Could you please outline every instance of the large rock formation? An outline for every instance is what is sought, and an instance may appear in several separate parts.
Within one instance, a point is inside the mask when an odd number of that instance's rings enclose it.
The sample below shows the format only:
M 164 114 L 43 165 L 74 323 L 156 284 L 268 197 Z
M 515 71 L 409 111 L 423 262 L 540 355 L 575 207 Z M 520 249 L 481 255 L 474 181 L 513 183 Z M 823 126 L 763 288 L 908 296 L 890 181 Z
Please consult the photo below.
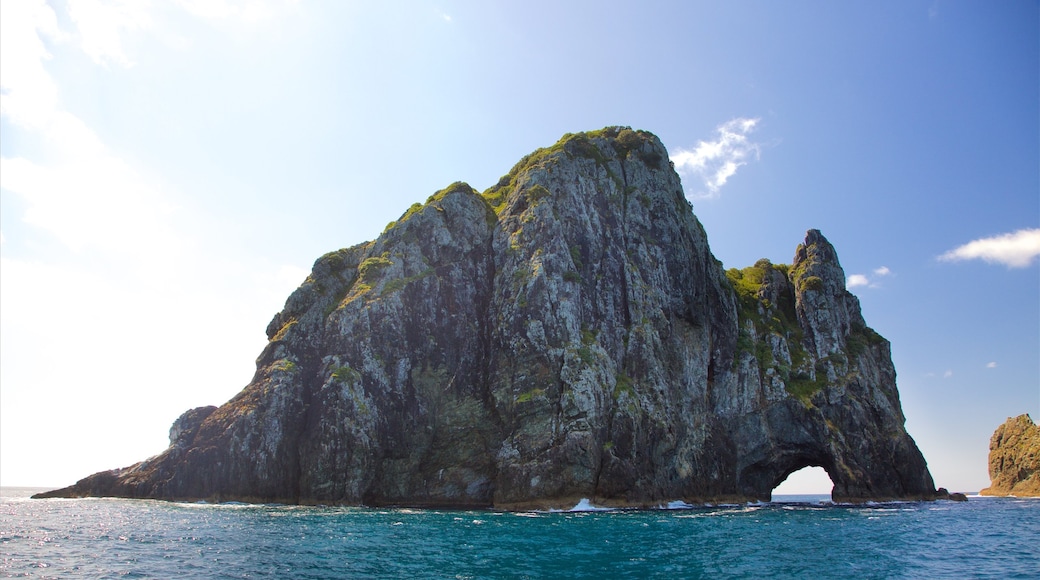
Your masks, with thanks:
M 681 498 L 689 502 L 763 500 L 791 473 L 805 466 L 823 466 L 834 483 L 833 498 L 842 501 L 931 498 L 936 494 L 925 461 L 904 427 L 888 342 L 865 325 L 831 243 L 811 229 L 789 266 L 760 261 L 749 269 L 725 271 L 711 253 L 661 142 L 652 134 L 620 127 L 573 135 L 529 155 L 484 194 L 458 182 L 413 206 L 374 241 L 324 255 L 268 326 L 269 344 L 257 360 L 257 372 L 247 388 L 221 407 L 190 411 L 173 426 L 170 449 L 133 467 L 97 474 L 50 495 L 86 495 L 304 503 L 431 506 L 564 507 L 585 496 L 601 504 L 647 506 Z
M 997 428 L 990 441 L 989 468 L 991 486 L 980 491 L 980 495 L 997 496 L 1040 497 L 1040 429 L 1027 413 L 1013 418 L 1008 418 L 1006 422 Z

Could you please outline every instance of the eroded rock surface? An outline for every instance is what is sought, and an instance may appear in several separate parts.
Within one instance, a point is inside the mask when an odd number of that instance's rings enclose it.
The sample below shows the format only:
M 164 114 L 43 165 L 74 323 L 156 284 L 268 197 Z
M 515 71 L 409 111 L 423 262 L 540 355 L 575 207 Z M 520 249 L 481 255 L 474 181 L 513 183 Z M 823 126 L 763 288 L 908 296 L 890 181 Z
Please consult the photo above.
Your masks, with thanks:
M 1027 413 L 1016 417 L 1010 418 L 995 430 L 990 442 L 989 467 L 991 486 L 980 491 L 980 495 L 997 496 L 1040 497 L 1040 426 L 1036 425 Z
M 936 492 L 923 457 L 904 428 L 888 342 L 866 326 L 831 244 L 818 231 L 810 230 L 790 266 L 762 262 L 726 272 L 710 252 L 704 231 L 691 209 L 663 145 L 653 134 L 618 127 L 566 137 L 524 158 L 495 186 L 482 194 L 459 182 L 413 206 L 374 241 L 324 255 L 268 327 L 269 344 L 260 356 L 252 383 L 221 408 L 189 411 L 171 430 L 171 448 L 144 463 L 92 476 L 53 494 L 308 503 L 423 506 L 568 507 L 584 496 L 605 505 L 651 506 L 678 499 L 690 502 L 764 500 L 793 470 L 822 465 L 834 483 L 836 501 L 933 498 Z

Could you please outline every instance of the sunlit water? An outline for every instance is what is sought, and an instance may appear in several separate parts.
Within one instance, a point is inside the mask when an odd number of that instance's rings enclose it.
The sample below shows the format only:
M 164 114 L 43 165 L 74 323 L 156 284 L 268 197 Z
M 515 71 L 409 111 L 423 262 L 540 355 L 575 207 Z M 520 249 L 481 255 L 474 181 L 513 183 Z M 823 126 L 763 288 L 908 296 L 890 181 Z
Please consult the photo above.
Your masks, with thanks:
M 0 575 L 11 577 L 64 578 L 592 578 L 988 578 L 1040 578 L 1040 500 L 973 498 L 968 503 L 937 502 L 850 506 L 819 505 L 824 496 L 798 497 L 801 502 L 647 511 L 535 513 L 192 504 L 107 499 L 29 500 L 27 491 L 6 487 L 0 506 Z

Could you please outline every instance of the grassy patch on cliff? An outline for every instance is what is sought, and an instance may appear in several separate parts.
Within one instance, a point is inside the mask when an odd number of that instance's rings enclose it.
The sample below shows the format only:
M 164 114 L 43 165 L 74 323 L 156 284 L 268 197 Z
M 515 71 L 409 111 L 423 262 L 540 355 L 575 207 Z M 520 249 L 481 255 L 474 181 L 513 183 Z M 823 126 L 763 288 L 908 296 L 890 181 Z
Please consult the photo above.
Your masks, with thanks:
M 388 258 L 388 254 L 384 253 L 383 255 L 370 257 L 361 262 L 358 268 L 359 276 L 360 280 L 370 284 L 384 268 L 390 266 L 393 262 Z
M 444 208 L 439 203 L 448 195 L 456 193 L 463 193 L 480 197 L 487 204 L 487 199 L 465 182 L 457 181 L 447 187 L 437 191 L 428 197 L 425 203 L 413 203 L 398 220 L 389 222 L 384 229 L 383 234 L 387 233 L 397 226 L 405 223 L 428 206 L 432 206 L 438 211 L 444 211 Z M 498 220 L 495 212 L 488 207 L 488 215 L 487 220 L 489 225 L 493 224 Z
M 655 165 L 661 162 L 659 153 L 647 153 L 643 151 L 643 144 L 657 138 L 651 133 L 622 126 L 610 126 L 594 131 L 564 134 L 553 146 L 538 149 L 523 158 L 493 186 L 481 194 L 497 214 L 501 213 L 507 200 L 517 188 L 519 179 L 525 173 L 535 169 L 548 168 L 559 161 L 561 155 L 566 155 L 570 158 L 583 158 L 590 159 L 606 169 L 611 177 L 618 184 L 620 189 L 624 189 L 622 180 L 609 169 L 608 164 L 614 157 L 611 152 L 624 160 L 633 150 L 637 152 L 641 160 L 648 164 Z M 593 140 L 606 139 L 613 151 L 604 152 Z
M 857 357 L 863 354 L 871 347 L 883 344 L 885 340 L 882 336 L 872 329 L 861 324 L 853 324 L 846 342 L 848 354 L 853 357 Z
M 540 388 L 536 388 L 522 393 L 516 397 L 515 402 L 520 404 L 525 403 L 531 402 L 537 398 L 544 397 L 545 390 Z
M 797 319 L 793 286 L 787 283 L 778 291 L 772 292 L 775 303 L 764 295 L 763 288 L 769 277 L 777 278 L 772 272 L 778 272 L 784 281 L 790 281 L 790 266 L 783 264 L 774 265 L 768 259 L 761 259 L 752 266 L 741 269 L 732 268 L 726 271 L 726 276 L 737 297 L 739 331 L 734 360 L 735 366 L 743 354 L 750 353 L 757 360 L 760 372 L 765 373 L 772 367 L 779 374 L 790 394 L 808 402 L 809 398 L 826 384 L 826 374 L 813 373 L 811 357 L 802 344 L 804 336 Z M 791 360 L 790 365 L 777 360 L 768 341 L 771 334 L 785 339 Z
M 619 399 L 623 395 L 627 395 L 631 397 L 635 397 L 635 392 L 632 379 L 625 372 L 621 372 L 616 375 L 616 382 L 613 391 L 613 397 L 615 400 Z
M 343 384 L 348 384 L 359 381 L 361 377 L 360 373 L 352 368 L 348 365 L 333 368 L 331 375 L 334 380 Z
M 432 275 L 436 272 L 433 268 L 429 268 L 421 272 L 412 276 L 390 280 L 385 283 L 380 296 L 386 296 L 401 289 L 414 282 Z
M 775 303 L 762 296 L 762 288 L 770 269 L 780 272 L 786 280 L 789 266 L 784 264 L 774 265 L 766 259 L 761 259 L 753 266 L 742 269 L 730 268 L 725 273 L 738 298 L 738 314 L 742 323 L 747 320 L 753 320 L 757 334 L 772 331 L 789 339 L 794 335 L 800 343 L 802 333 L 797 321 L 794 295 L 786 291 L 781 292 Z

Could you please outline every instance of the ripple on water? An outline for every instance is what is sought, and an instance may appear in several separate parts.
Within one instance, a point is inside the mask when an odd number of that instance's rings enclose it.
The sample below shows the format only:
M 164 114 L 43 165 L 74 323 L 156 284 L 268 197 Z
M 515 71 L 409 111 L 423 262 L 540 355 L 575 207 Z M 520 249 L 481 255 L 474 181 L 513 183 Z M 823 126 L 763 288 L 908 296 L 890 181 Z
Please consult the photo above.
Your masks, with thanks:
M 520 512 L 409 510 L 375 510 L 354 508 L 171 503 L 115 500 L 0 501 L 0 575 L 44 578 L 151 577 L 236 578 L 259 577 L 327 578 L 387 577 L 632 577 L 901 577 L 962 578 L 1028 577 L 1040 568 L 1040 501 L 988 499 L 979 501 L 857 506 L 773 504 L 702 507 L 652 511 Z

